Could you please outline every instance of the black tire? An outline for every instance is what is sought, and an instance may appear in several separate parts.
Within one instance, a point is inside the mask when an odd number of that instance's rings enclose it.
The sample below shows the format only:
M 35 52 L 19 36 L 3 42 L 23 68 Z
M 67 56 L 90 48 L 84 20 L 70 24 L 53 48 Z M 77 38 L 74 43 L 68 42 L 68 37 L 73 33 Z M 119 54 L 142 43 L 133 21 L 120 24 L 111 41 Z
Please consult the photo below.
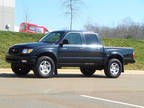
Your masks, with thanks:
M 80 70 L 84 76 L 88 77 L 92 76 L 95 72 L 96 71 L 95 67 L 91 66 L 84 66 L 80 67 Z
M 27 75 L 30 71 L 30 67 L 24 64 L 18 64 L 12 63 L 11 66 L 12 71 L 18 76 L 23 76 Z
M 55 71 L 55 64 L 52 58 L 45 56 L 43 56 L 39 58 L 38 59 L 36 63 L 36 67 L 35 65 L 33 72 L 34 71 L 35 76 L 39 78 L 49 78 L 53 77 L 53 75 Z
M 106 66 L 104 70 L 105 74 L 108 78 L 117 78 L 121 75 L 122 69 L 122 64 L 120 60 L 116 59 L 110 59 L 107 66 Z M 113 68 L 114 65 L 115 68 Z

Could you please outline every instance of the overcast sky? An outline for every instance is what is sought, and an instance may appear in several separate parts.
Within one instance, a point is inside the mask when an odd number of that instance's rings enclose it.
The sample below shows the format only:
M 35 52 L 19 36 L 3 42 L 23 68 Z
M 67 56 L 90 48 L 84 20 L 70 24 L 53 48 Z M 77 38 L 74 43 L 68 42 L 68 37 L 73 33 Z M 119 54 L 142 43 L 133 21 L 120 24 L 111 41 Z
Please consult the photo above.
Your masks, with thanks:
M 83 2 L 84 3 L 80 4 L 80 8 L 78 12 L 77 13 L 78 15 L 74 17 L 73 29 L 77 29 L 82 30 L 84 25 L 87 23 L 91 23 L 94 24 L 96 23 L 102 26 L 108 26 L 112 27 L 115 26 L 120 23 L 123 19 L 127 17 L 130 17 L 136 22 L 144 23 L 144 0 L 82 0 Z M 29 14 L 30 19 L 30 23 L 41 25 L 46 27 L 50 30 L 54 30 L 65 29 L 69 27 L 69 17 L 64 15 L 65 9 L 62 5 L 62 2 L 60 2 L 64 0 L 16 0 L 16 6 L 15 15 L 16 13 L 15 20 L 15 25 L 18 26 L 19 26 L 20 23 L 25 21 L 24 20 L 25 12 Z

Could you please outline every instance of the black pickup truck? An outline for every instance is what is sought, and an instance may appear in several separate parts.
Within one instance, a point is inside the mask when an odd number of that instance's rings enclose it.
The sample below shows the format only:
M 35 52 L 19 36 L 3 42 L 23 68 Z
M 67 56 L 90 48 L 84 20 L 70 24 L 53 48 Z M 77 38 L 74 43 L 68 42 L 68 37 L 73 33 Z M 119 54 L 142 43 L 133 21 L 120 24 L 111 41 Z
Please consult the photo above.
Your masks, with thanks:
M 41 39 L 39 42 L 35 43 L 27 43 L 15 45 L 9 48 L 9 50 L 6 56 L 6 61 L 10 63 L 11 63 L 11 67 L 13 72 L 17 75 L 20 76 L 28 74 L 30 70 L 33 70 L 36 77 L 47 78 L 53 77 L 54 74 L 57 74 L 57 69 L 59 69 L 63 67 L 80 67 L 81 72 L 86 76 L 88 77 L 94 74 L 95 71 L 104 69 L 105 75 L 110 78 L 116 78 L 120 76 L 121 72 L 124 72 L 124 65 L 135 62 L 134 57 L 134 49 L 132 48 L 107 47 L 104 47 L 101 42 L 100 37 L 97 33 L 90 32 L 76 31 L 53 31 L 55 32 L 51 32 Z

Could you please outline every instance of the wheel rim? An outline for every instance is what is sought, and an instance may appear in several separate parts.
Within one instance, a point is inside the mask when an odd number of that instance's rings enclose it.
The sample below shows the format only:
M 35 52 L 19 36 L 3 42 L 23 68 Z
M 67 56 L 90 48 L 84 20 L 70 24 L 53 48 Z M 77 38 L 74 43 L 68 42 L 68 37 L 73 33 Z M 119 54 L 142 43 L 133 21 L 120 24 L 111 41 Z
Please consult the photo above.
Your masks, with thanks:
M 39 68 L 40 72 L 45 75 L 49 74 L 51 70 L 51 66 L 52 67 L 50 62 L 48 61 L 42 61 Z
M 110 71 L 114 76 L 118 74 L 120 69 L 120 67 L 118 63 L 112 63 L 110 67 Z

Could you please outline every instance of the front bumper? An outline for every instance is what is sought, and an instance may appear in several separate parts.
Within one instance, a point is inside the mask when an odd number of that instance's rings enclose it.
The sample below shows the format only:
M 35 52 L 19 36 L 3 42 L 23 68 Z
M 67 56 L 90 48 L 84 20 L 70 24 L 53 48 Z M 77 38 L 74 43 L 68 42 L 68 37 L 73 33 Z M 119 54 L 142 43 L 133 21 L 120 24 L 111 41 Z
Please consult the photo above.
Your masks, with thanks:
M 6 57 L 6 62 L 11 63 L 22 63 L 32 65 L 34 65 L 36 61 L 36 56 L 27 56 L 29 55 L 25 56 L 19 56 L 11 55 L 7 54 Z

